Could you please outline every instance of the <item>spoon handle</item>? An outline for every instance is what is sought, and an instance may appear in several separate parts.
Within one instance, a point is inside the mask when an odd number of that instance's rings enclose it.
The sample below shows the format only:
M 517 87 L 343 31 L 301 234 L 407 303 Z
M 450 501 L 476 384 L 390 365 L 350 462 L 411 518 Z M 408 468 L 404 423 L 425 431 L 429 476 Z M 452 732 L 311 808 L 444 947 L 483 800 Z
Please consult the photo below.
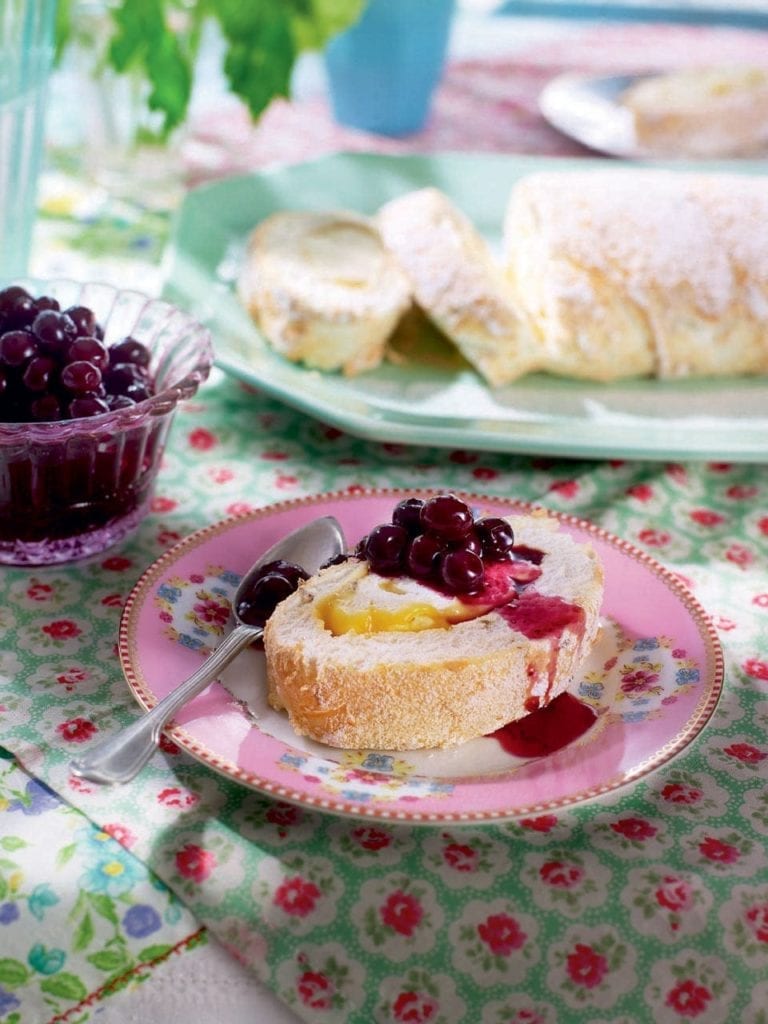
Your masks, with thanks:
M 163 726 L 187 703 L 198 694 L 248 645 L 261 637 L 264 630 L 260 627 L 237 625 L 192 675 L 163 698 L 152 710 L 125 729 L 95 745 L 80 758 L 70 763 L 73 775 L 98 783 L 108 784 L 125 783 L 133 779 L 149 760 L 154 752 Z

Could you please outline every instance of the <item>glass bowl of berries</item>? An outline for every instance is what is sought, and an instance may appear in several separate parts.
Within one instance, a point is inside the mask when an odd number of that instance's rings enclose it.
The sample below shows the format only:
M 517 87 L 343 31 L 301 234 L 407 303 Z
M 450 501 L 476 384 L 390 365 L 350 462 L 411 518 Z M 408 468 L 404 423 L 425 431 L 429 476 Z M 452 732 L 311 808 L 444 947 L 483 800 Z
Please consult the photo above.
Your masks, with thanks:
M 210 333 L 192 317 L 163 300 L 104 284 L 66 281 L 26 281 L 0 288 L 0 564 L 51 565 L 94 554 L 119 541 L 136 526 L 147 512 L 174 411 L 180 401 L 193 395 L 209 373 L 213 359 Z

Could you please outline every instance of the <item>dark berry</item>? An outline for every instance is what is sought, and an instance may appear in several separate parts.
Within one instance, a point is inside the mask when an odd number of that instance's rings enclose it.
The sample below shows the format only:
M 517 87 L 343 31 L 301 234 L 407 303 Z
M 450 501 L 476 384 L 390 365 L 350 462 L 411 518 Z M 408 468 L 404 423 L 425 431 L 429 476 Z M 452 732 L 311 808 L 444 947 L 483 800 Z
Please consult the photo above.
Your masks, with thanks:
M 408 531 L 397 525 L 383 524 L 376 527 L 369 533 L 365 548 L 366 557 L 373 571 L 381 575 L 395 575 L 402 570 L 409 540 Z
M 130 384 L 125 390 L 124 396 L 129 398 L 135 403 L 141 402 L 151 396 L 152 392 L 151 388 L 145 383 Z
M 296 590 L 301 581 L 307 580 L 309 577 L 308 573 L 299 565 L 282 559 L 278 559 L 264 564 L 261 568 L 259 575 L 264 575 L 270 573 L 277 573 L 288 579 Z
M 60 378 L 62 386 L 74 394 L 81 395 L 96 391 L 102 383 L 102 375 L 98 367 L 84 360 L 79 360 L 68 364 L 62 369 Z
M 473 514 L 468 505 L 453 495 L 439 495 L 426 501 L 421 512 L 421 521 L 423 528 L 449 540 L 458 540 L 468 533 L 473 524 Z
M 61 419 L 62 415 L 60 402 L 57 396 L 52 394 L 45 394 L 33 400 L 30 405 L 30 413 L 33 420 L 41 422 L 53 421 Z
M 79 305 L 69 307 L 64 311 L 74 323 L 78 337 L 85 336 L 94 336 L 97 325 L 95 314 L 89 307 Z
M 43 355 L 33 357 L 26 366 L 22 379 L 24 385 L 30 392 L 43 392 L 48 390 L 54 373 L 56 369 L 56 363 L 51 357 Z
M 146 346 L 132 337 L 127 337 L 122 341 L 109 347 L 110 360 L 113 365 L 127 363 L 146 368 L 150 365 L 151 355 Z
M 514 535 L 512 527 L 505 519 L 497 517 L 488 517 L 478 521 L 475 526 L 476 531 L 481 540 L 483 556 L 491 560 L 498 560 L 511 557 L 514 544 Z
M 0 329 L 5 330 L 21 329 L 29 326 L 36 315 L 36 311 L 33 298 L 26 290 L 19 286 L 10 286 L 0 291 Z
M 412 540 L 408 550 L 406 564 L 411 575 L 417 578 L 426 578 L 436 572 L 441 554 L 445 551 L 446 543 L 434 534 L 426 533 L 417 536 Z
M 110 410 L 114 410 L 128 408 L 133 406 L 136 404 L 133 399 L 123 395 L 106 395 L 106 400 Z
M 102 398 L 92 395 L 85 395 L 76 398 L 71 401 L 68 407 L 68 414 L 71 419 L 95 416 L 109 411 L 109 407 L 106 401 Z
M 38 348 L 37 342 L 28 331 L 20 330 L 11 330 L 0 336 L 0 362 L 9 367 L 21 367 L 37 354 Z
M 60 303 L 53 297 L 44 295 L 34 300 L 34 306 L 37 311 L 40 312 L 44 310 L 52 310 L 58 312 L 60 311 Z
M 403 500 L 398 503 L 393 511 L 392 520 L 393 524 L 400 526 L 407 530 L 410 535 L 414 536 L 421 532 L 421 512 L 424 505 L 424 501 L 420 499 L 411 497 Z
M 109 356 L 106 346 L 97 337 L 90 335 L 80 335 L 69 345 L 66 358 L 69 363 L 81 360 L 88 361 L 103 371 L 109 366 Z
M 452 593 L 460 594 L 469 593 L 480 588 L 483 582 L 484 570 L 482 560 L 474 553 L 464 550 L 448 551 L 442 558 L 440 568 L 442 580 L 446 588 Z
M 32 332 L 38 340 L 43 351 L 56 357 L 63 356 L 76 334 L 76 329 L 74 323 L 67 315 L 51 309 L 45 309 L 38 313 L 32 324 Z
M 146 384 L 147 378 L 141 367 L 130 363 L 120 363 L 115 365 L 111 364 L 104 374 L 104 382 L 108 391 L 113 394 L 125 394 L 130 386 L 136 384 Z

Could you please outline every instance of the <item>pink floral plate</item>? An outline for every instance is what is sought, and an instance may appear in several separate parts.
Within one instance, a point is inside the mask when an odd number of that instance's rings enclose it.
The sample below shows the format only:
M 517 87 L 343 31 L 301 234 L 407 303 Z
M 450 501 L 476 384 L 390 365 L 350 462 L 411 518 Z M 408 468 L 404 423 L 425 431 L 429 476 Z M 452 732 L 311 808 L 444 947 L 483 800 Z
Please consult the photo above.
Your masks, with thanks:
M 591 542 L 604 563 L 605 581 L 601 637 L 572 683 L 571 694 L 595 711 L 594 724 L 573 742 L 547 756 L 526 759 L 509 753 L 495 737 L 483 737 L 449 750 L 398 752 L 332 749 L 295 735 L 285 716 L 266 704 L 263 653 L 251 649 L 243 653 L 208 689 L 185 708 L 166 733 L 191 755 L 233 780 L 278 798 L 338 814 L 415 823 L 472 822 L 511 819 L 580 804 L 637 781 L 679 754 L 702 730 L 714 710 L 722 688 L 723 658 L 713 627 L 697 601 L 672 573 L 636 548 L 601 529 L 571 516 L 552 513 L 574 538 Z M 283 535 L 315 516 L 331 514 L 339 519 L 351 547 L 376 523 L 387 521 L 404 492 L 379 490 L 362 493 L 330 493 L 275 505 L 201 529 L 168 551 L 144 573 L 129 597 L 120 625 L 119 652 L 128 683 L 139 704 L 148 709 L 199 666 L 202 657 L 218 644 L 226 630 L 231 598 L 240 578 L 258 556 Z M 529 511 L 531 506 L 511 500 L 463 494 L 480 515 L 496 515 Z

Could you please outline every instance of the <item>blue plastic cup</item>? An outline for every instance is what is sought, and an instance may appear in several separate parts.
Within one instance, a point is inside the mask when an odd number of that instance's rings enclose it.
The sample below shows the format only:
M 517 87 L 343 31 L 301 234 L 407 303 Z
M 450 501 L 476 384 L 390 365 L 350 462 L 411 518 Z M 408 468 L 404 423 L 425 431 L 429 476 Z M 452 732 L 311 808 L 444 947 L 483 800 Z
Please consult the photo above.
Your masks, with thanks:
M 56 0 L 0 0 L 0 282 L 23 275 L 27 272 L 37 200 L 37 187 L 43 149 L 46 94 L 53 53 L 53 29 Z
M 369 0 L 358 22 L 332 39 L 326 49 L 325 58 L 334 117 L 338 123 L 391 137 L 419 132 L 427 120 L 434 91 L 440 80 L 444 66 L 455 0 Z

